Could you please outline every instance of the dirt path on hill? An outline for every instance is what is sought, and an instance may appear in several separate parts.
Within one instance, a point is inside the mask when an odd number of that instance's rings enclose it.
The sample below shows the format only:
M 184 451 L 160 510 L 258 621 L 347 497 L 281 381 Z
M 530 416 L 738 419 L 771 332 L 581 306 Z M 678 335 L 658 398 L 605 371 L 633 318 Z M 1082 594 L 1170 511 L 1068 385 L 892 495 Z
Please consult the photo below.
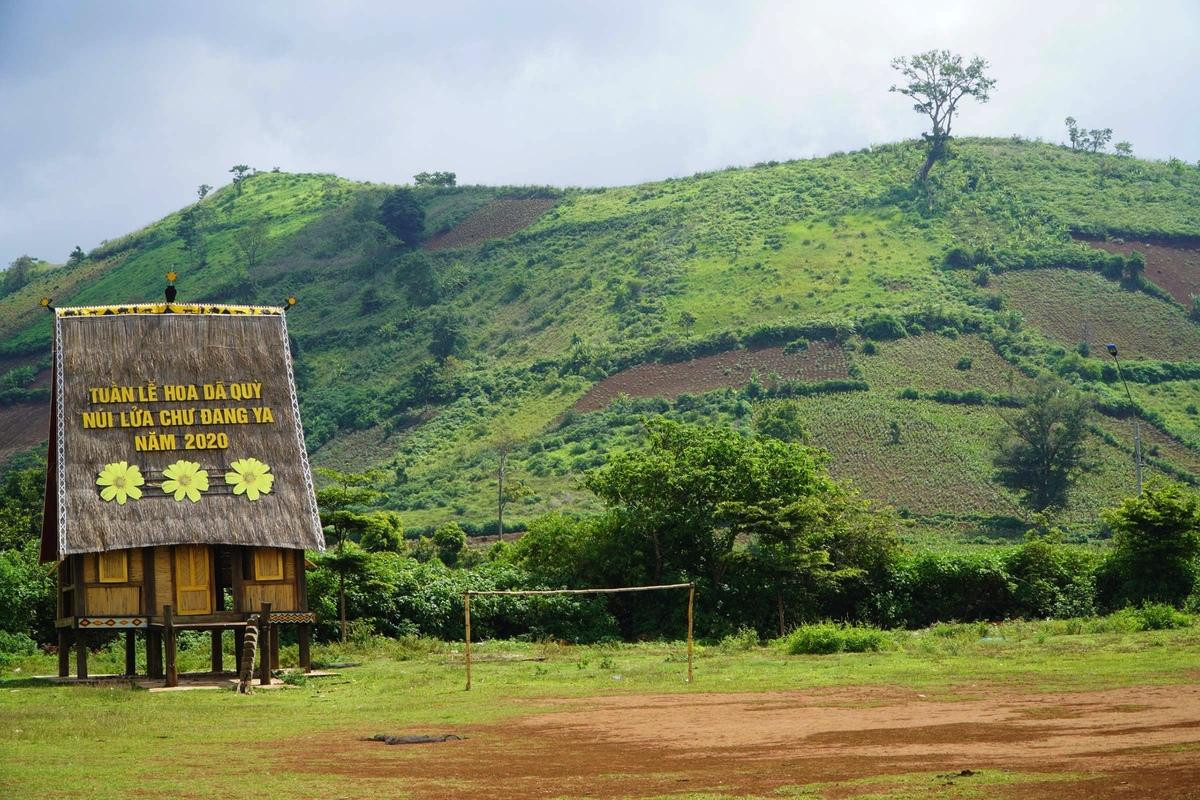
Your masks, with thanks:
M 467 739 L 431 745 L 391 746 L 361 740 L 354 733 L 305 739 L 304 756 L 282 756 L 288 769 L 346 775 L 349 782 L 380 776 L 410 778 L 413 799 L 485 797 L 491 800 L 565 797 L 624 798 L 693 792 L 723 795 L 774 795 L 780 787 L 836 782 L 816 789 L 818 797 L 839 798 L 904 789 L 918 796 L 989 780 L 978 770 L 1001 770 L 1044 777 L 1005 785 L 983 783 L 975 790 L 988 797 L 1055 798 L 1200 798 L 1200 686 L 1158 686 L 1071 693 L 1016 693 L 1011 690 L 964 688 L 952 699 L 888 688 L 844 688 L 787 693 L 645 695 L 560 701 L 563 709 L 454 731 Z M 927 773 L 904 782 L 886 778 L 852 785 L 843 782 L 908 773 Z

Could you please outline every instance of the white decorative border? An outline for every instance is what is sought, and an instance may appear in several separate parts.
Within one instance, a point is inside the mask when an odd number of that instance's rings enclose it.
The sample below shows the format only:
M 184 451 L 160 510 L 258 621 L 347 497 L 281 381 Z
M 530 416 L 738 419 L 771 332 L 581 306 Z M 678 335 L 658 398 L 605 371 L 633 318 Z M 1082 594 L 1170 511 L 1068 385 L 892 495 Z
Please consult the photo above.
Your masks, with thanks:
M 56 390 L 55 408 L 56 422 L 56 456 L 58 511 L 58 560 L 62 559 L 66 550 L 67 516 L 67 487 L 65 447 L 64 376 L 64 364 L 61 322 L 62 318 L 56 315 L 54 331 L 55 386 Z
M 299 407 L 286 320 L 286 314 L 280 313 L 280 325 L 288 388 L 292 409 L 295 429 L 305 484 L 306 496 L 314 529 L 317 533 L 321 543 L 318 551 L 324 552 L 324 537 L 315 496 L 315 487 L 307 454 Z

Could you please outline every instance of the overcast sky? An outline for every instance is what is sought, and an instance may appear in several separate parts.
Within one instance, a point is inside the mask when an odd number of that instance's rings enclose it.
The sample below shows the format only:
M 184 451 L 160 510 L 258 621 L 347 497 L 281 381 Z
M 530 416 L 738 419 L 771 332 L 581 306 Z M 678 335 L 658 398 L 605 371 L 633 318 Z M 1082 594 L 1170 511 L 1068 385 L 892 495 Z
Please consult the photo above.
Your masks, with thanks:
M 998 82 L 989 105 L 963 107 L 955 133 L 1064 139 L 1063 118 L 1071 113 L 1086 127 L 1110 127 L 1142 157 L 1200 160 L 1200 1 L 1178 2 L 898 2 L 571 2 L 214 2 L 0 2 L 0 266 L 25 253 L 61 262 L 76 243 L 87 249 L 144 225 L 190 202 L 199 183 L 225 184 L 232 163 L 399 184 L 421 170 L 453 170 L 461 183 L 587 185 L 627 184 L 766 160 L 805 157 L 916 136 L 924 127 L 904 97 L 890 93 L 892 57 L 938 47 L 986 57 Z

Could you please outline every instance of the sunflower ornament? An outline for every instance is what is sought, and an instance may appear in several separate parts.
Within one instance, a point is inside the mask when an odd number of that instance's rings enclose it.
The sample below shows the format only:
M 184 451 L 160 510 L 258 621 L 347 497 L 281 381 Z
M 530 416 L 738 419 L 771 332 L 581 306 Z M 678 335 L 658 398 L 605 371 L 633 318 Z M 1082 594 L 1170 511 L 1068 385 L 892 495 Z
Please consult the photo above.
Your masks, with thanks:
M 255 501 L 261 496 L 270 492 L 274 481 L 274 475 L 270 473 L 270 466 L 252 457 L 249 457 L 232 462 L 230 471 L 225 474 L 225 482 L 233 487 L 233 494 L 238 495 L 245 494 L 248 500 Z
M 163 493 L 172 494 L 175 501 L 180 502 L 185 498 L 194 503 L 199 501 L 201 493 L 209 489 L 208 474 L 206 470 L 200 469 L 199 463 L 183 460 L 179 460 L 164 469 L 163 474 L 165 479 L 161 486 Z
M 101 487 L 100 496 L 105 501 L 115 501 L 119 505 L 124 505 L 128 499 L 138 500 L 143 495 L 140 488 L 145 482 L 138 466 L 129 464 L 123 461 L 106 464 L 100 472 L 96 481 L 97 485 Z

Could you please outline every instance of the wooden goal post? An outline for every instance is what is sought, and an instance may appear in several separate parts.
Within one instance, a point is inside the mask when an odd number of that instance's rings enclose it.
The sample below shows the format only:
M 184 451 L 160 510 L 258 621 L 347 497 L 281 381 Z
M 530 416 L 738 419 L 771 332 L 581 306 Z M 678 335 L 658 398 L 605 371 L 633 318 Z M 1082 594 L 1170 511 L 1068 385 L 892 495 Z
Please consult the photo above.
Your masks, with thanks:
M 465 689 L 470 691 L 472 682 L 471 670 L 472 662 L 471 637 L 471 596 L 583 594 L 607 594 L 659 590 L 688 589 L 687 620 L 687 683 L 693 682 L 693 647 L 695 582 L 671 584 L 609 588 L 540 590 L 467 590 L 464 594 L 465 658 L 466 682 Z

